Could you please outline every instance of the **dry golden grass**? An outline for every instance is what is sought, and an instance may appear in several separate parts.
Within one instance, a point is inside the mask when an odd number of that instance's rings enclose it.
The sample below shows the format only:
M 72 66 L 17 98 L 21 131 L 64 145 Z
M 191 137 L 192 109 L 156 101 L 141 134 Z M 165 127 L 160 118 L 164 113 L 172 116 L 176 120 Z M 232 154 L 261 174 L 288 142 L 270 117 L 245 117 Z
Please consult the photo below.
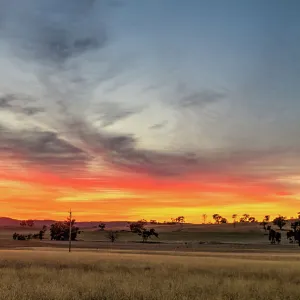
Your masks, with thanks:
M 293 300 L 300 299 L 300 290 L 298 286 L 300 282 L 300 266 L 299 255 L 272 255 L 256 254 L 240 255 L 197 253 L 183 253 L 164 255 L 160 253 L 146 254 L 124 251 L 99 252 L 93 251 L 76 251 L 69 253 L 65 250 L 45 249 L 43 250 L 24 250 L 0 251 L 0 299 L 11 300 L 26 299 L 30 300 L 67 299 L 116 299 L 120 300 L 125 299 L 159 299 L 168 300 L 201 299 L 206 300 L 215 299 L 264 300 L 289 299 Z

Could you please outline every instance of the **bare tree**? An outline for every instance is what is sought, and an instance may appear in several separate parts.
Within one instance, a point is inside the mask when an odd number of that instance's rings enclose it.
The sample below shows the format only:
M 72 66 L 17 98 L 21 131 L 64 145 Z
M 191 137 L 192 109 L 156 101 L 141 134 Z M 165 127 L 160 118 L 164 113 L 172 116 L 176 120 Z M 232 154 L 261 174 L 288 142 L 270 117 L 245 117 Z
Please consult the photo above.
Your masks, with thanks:
M 236 227 L 236 222 L 237 214 L 233 214 L 232 216 L 233 222 L 233 226 Z
M 117 231 L 113 231 L 111 230 L 107 232 L 105 236 L 105 237 L 111 241 L 112 243 L 116 241 L 118 239 L 119 235 Z

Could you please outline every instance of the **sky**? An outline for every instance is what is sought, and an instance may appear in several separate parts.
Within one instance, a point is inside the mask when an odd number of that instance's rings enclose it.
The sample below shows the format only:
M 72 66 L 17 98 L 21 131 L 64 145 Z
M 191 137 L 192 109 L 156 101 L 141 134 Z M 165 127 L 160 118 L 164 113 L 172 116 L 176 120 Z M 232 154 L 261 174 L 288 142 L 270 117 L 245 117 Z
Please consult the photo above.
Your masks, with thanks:
M 0 199 L 1 215 L 15 218 L 64 219 L 71 207 L 77 221 L 96 220 L 121 220 L 154 219 L 163 221 L 183 214 L 188 222 L 202 222 L 202 215 L 218 213 L 230 219 L 232 214 L 248 213 L 260 218 L 266 214 L 295 216 L 300 209 L 300 37 L 299 1 L 193 0 L 101 0 L 0 0 Z

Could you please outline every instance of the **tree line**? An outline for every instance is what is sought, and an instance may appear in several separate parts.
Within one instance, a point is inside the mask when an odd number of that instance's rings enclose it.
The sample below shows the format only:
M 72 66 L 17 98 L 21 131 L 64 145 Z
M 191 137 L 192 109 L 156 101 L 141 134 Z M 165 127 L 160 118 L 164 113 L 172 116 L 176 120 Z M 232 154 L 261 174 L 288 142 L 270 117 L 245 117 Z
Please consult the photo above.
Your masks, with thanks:
M 158 238 L 159 235 L 154 228 L 146 228 L 145 225 L 172 225 L 177 224 L 181 225 L 180 230 L 182 230 L 182 226 L 185 222 L 185 216 L 179 216 L 175 218 L 171 218 L 170 222 L 166 221 L 160 222 L 153 220 L 148 221 L 144 219 L 139 220 L 135 222 L 128 222 L 129 231 L 140 236 L 143 242 L 146 242 L 153 237 Z M 55 222 L 50 226 L 49 231 L 51 240 L 60 241 L 65 241 L 69 240 L 70 228 L 71 225 L 71 240 L 75 241 L 81 232 L 75 224 L 77 220 L 68 218 L 64 221 Z M 239 223 L 259 223 L 266 232 L 271 223 L 279 228 L 281 231 L 287 223 L 288 219 L 286 217 L 279 215 L 272 220 L 271 219 L 270 215 L 266 215 L 260 223 L 255 217 L 248 214 L 243 214 L 238 218 L 238 214 L 233 214 L 232 217 L 234 228 Z M 48 227 L 44 225 L 38 233 L 32 233 L 26 235 L 14 232 L 13 236 L 13 240 L 25 240 L 36 239 L 43 240 Z M 115 242 L 119 237 L 121 231 L 113 231 L 111 230 L 106 233 L 105 237 L 112 242 Z M 216 224 L 224 224 L 229 223 L 227 219 L 219 214 L 213 214 L 212 218 Z M 23 227 L 34 228 L 34 220 L 24 220 L 20 222 L 20 226 Z M 101 231 L 105 231 L 106 225 L 103 221 L 97 226 Z M 208 216 L 204 213 L 203 218 L 204 224 Z M 298 217 L 300 220 L 300 213 L 298 213 Z
M 49 229 L 50 235 L 50 239 L 57 241 L 68 241 L 71 233 L 71 240 L 74 241 L 78 238 L 77 237 L 82 231 L 75 225 L 76 221 L 75 219 L 70 220 L 68 217 L 66 221 L 59 221 L 52 224 Z M 153 237 L 159 238 L 159 235 L 154 228 L 148 228 L 144 227 L 149 223 L 143 219 L 136 222 L 129 223 L 128 226 L 131 232 L 136 234 L 142 238 L 142 242 L 146 242 Z M 14 240 L 27 240 L 36 239 L 43 240 L 45 236 L 47 230 L 47 226 L 43 226 L 39 233 L 22 234 L 14 232 L 13 237 Z M 110 230 L 106 232 L 105 237 L 112 242 L 114 242 L 118 239 L 120 235 L 120 231 Z M 20 227 L 27 227 L 31 228 L 34 227 L 34 221 L 32 220 L 20 221 Z M 106 227 L 105 223 L 101 222 L 98 226 L 101 231 L 104 231 Z M 180 217 L 177 221 L 178 223 L 185 221 Z

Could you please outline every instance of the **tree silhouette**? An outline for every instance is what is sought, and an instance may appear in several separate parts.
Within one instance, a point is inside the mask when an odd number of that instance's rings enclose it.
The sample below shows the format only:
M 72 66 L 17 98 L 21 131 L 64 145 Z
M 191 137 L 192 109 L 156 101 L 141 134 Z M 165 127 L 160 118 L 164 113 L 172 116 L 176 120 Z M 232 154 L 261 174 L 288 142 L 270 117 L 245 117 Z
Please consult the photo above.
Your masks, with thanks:
M 144 222 L 138 221 L 137 222 L 131 223 L 129 225 L 130 231 L 134 233 L 137 233 L 144 229 Z
M 286 223 L 287 220 L 286 217 L 278 215 L 280 216 L 276 217 L 273 221 L 273 224 L 279 227 L 280 230 L 282 230 L 282 228 L 286 225 L 287 221 Z
M 148 222 L 146 221 L 148 220 L 142 219 L 137 222 L 140 223 L 144 225 L 147 225 Z
M 29 227 L 33 227 L 34 225 L 34 221 L 30 219 L 26 221 L 27 226 Z
M 20 226 L 23 227 L 27 226 L 26 222 L 27 221 L 23 220 L 20 222 Z
M 63 240 L 69 240 L 69 236 L 70 224 L 71 221 L 71 240 L 76 240 L 78 234 L 80 234 L 79 228 L 75 226 L 75 219 L 71 220 L 68 218 L 66 221 L 62 222 L 57 222 L 53 223 L 50 227 L 50 234 L 51 240 L 58 240 L 56 241 Z
M 105 223 L 101 222 L 98 226 L 102 232 L 105 228 L 106 226 L 106 224 Z
M 236 222 L 237 214 L 233 214 L 232 216 L 233 222 L 233 226 L 236 227 Z
M 264 230 L 267 231 L 267 227 L 265 226 L 267 226 L 270 219 L 270 215 L 266 215 L 263 220 L 260 224 L 261 225 L 262 225 Z
M 175 222 L 181 224 L 185 222 L 185 217 L 183 216 L 178 216 L 175 220 Z
M 205 223 L 206 225 L 207 215 L 207 214 L 203 214 L 202 217 L 204 225 Z
M 249 219 L 250 215 L 248 214 L 242 214 L 244 215 L 240 218 L 240 222 L 243 223 L 249 222 Z
M 47 230 L 47 226 L 45 225 L 43 225 L 42 230 L 40 230 L 38 234 L 34 236 L 36 236 L 37 239 L 37 237 L 41 240 L 45 239 L 44 238 L 45 233 Z
M 220 223 L 226 224 L 224 223 L 227 223 L 228 222 L 226 218 L 222 217 L 221 216 Z
M 223 217 L 218 214 L 215 214 L 212 216 L 215 221 L 216 224 L 220 224 L 220 222 L 222 218 Z
M 151 228 L 153 229 L 147 230 L 148 229 L 143 229 L 138 232 L 137 232 L 140 237 L 141 235 L 143 243 L 147 242 L 150 237 L 151 239 L 151 236 L 154 236 L 158 238 L 158 234 L 155 230 L 155 229 Z
M 254 217 L 249 217 L 248 222 L 253 223 L 257 222 L 256 221 L 256 218 Z
M 38 236 L 40 240 L 43 240 L 45 232 L 42 230 L 40 230 Z
M 105 236 L 105 237 L 111 241 L 112 243 L 116 241 L 118 239 L 119 235 L 117 231 L 113 231 L 111 230 L 107 232 Z
M 34 225 L 34 220 L 28 219 L 30 220 L 23 220 L 20 222 L 20 226 L 24 227 L 28 226 L 29 227 L 33 227 Z

